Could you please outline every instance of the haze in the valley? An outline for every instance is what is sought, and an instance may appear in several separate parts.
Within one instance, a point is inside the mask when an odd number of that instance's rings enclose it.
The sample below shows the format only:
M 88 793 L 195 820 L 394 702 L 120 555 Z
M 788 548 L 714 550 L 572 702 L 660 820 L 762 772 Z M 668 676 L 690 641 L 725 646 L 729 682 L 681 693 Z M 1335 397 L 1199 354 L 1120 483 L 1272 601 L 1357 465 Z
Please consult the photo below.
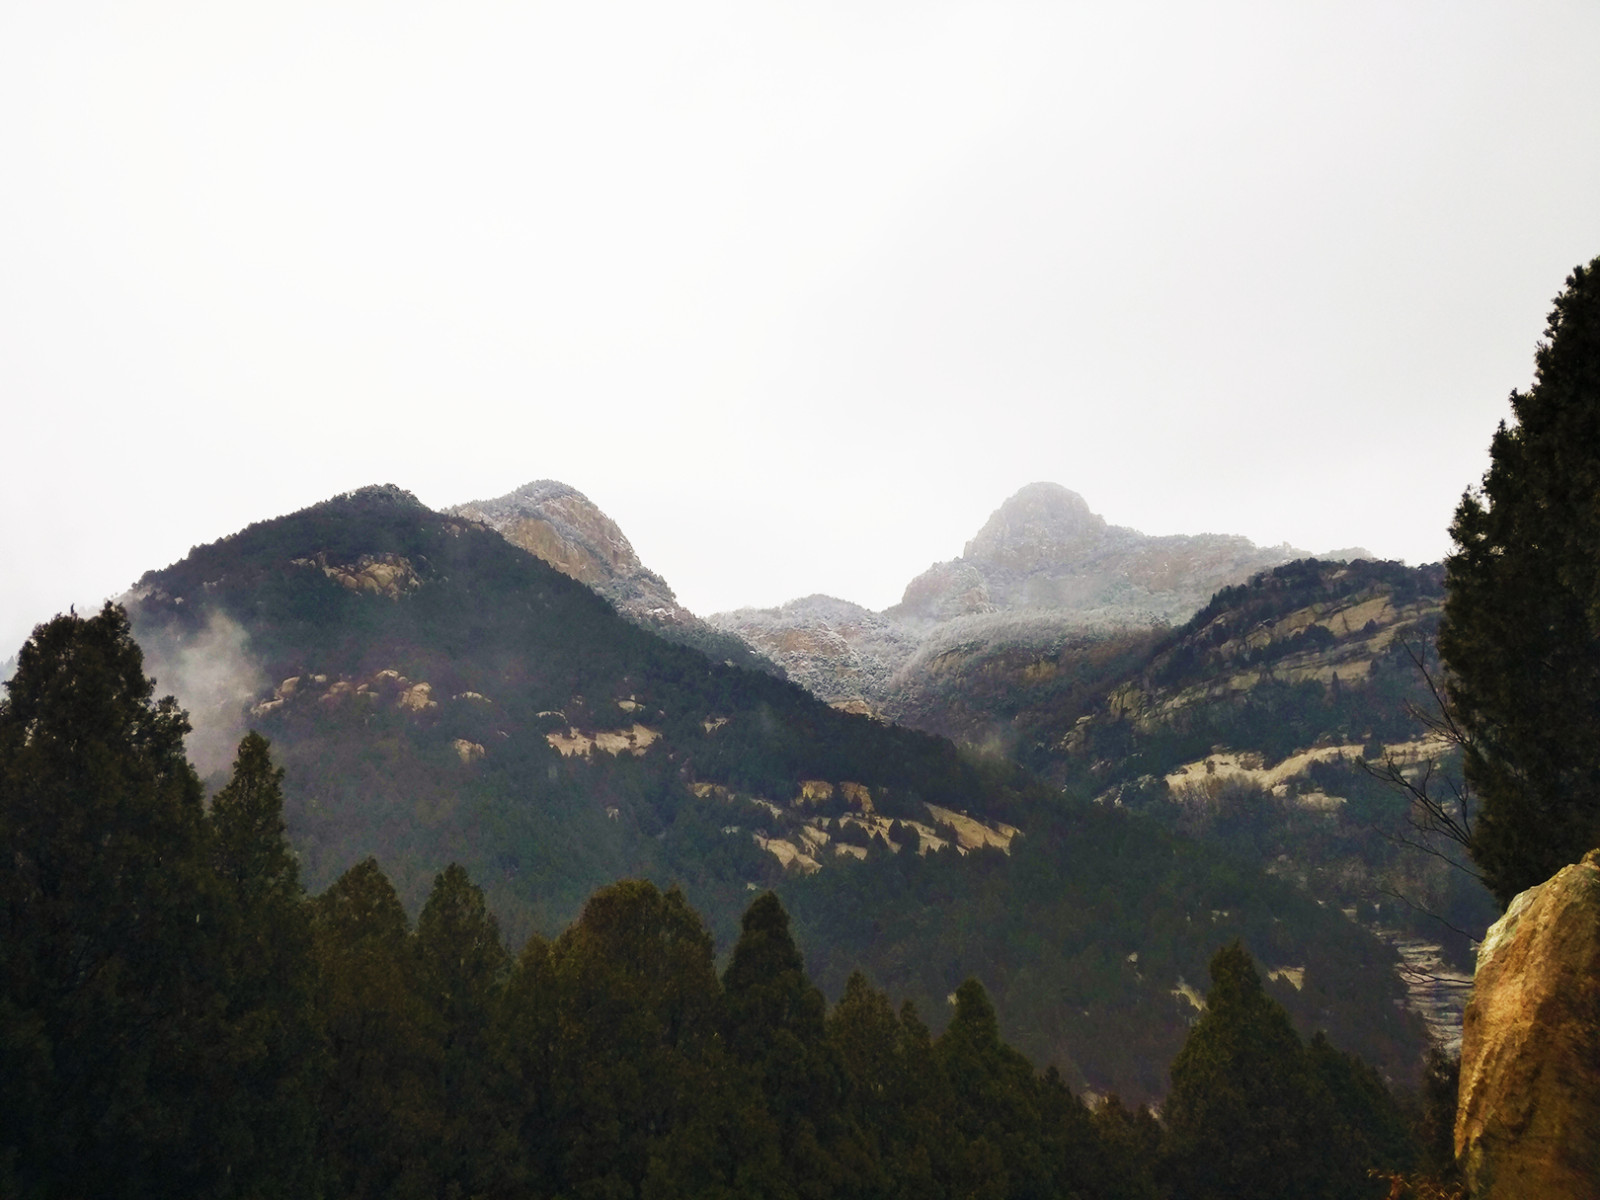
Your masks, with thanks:
M 54 611 L 94 605 L 196 545 L 362 485 L 393 481 L 436 508 L 554 478 L 581 490 L 621 527 L 685 610 L 701 616 L 823 592 L 882 612 L 929 564 L 954 561 L 999 502 L 1030 481 L 1059 482 L 1112 522 L 1155 536 L 1215 534 L 1312 549 L 1355 545 L 1415 563 L 1439 559 L 1453 502 L 1479 476 L 1509 389 L 1526 385 L 1544 314 L 1570 268 L 1593 257 L 1600 198 L 1600 11 L 1587 4 L 1036 5 L 996 3 L 741 6 L 697 1 L 600 7 L 12 5 L 0 10 L 0 475 L 0 658 Z

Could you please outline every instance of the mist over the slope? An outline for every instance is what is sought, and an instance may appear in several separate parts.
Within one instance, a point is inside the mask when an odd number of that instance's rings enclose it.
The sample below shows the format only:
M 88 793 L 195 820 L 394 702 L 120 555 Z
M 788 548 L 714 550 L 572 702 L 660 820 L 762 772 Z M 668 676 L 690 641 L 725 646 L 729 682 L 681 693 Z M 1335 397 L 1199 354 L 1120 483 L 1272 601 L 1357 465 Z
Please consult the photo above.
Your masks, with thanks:
M 248 632 L 226 615 L 214 612 L 198 635 L 180 640 L 160 631 L 136 629 L 136 636 L 145 656 L 145 673 L 155 679 L 157 696 L 174 695 L 187 713 L 192 729 L 186 741 L 189 758 L 203 778 L 228 769 L 248 725 L 248 704 L 265 690 L 269 680 L 250 652 Z

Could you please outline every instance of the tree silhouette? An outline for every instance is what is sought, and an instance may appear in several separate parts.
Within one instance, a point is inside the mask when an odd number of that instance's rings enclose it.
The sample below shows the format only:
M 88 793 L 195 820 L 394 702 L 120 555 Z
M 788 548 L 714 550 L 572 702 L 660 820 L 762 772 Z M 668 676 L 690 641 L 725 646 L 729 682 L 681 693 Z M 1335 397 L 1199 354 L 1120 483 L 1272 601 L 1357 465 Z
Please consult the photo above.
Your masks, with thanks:
M 171 697 L 157 701 L 123 610 L 109 604 L 93 618 L 64 615 L 36 628 L 22 650 L 0 712 L 0 1031 L 0 1163 L 10 1162 L 11 1186 L 25 1194 L 44 1189 L 63 1195 L 132 1196 L 204 1191 L 217 1168 L 197 1126 L 213 1027 L 202 1017 L 219 1003 L 211 959 L 217 933 L 218 897 L 208 872 L 202 786 L 182 753 L 187 721 Z
M 437 1026 L 417 993 L 412 975 L 406 915 L 389 881 L 373 858 L 354 866 L 313 902 L 320 1013 L 329 1043 L 331 1060 L 320 1098 L 321 1151 L 330 1191 L 347 1197 L 421 1197 L 435 1194 L 427 1149 L 439 1136 L 441 1121 L 439 1080 L 443 1055 Z
M 315 1011 L 315 974 L 309 906 L 302 889 L 283 820 L 282 771 L 273 765 L 267 740 L 252 732 L 241 741 L 230 781 L 212 800 L 210 858 L 221 896 L 216 962 L 225 979 L 226 1006 L 216 1014 L 218 1052 L 208 1074 L 211 1086 L 205 1111 L 209 1139 L 226 1165 L 229 1187 L 247 1195 L 293 1197 L 307 1194 L 314 1186 L 316 1107 L 323 1047 Z
M 1329 1198 L 1362 1195 L 1371 1189 L 1363 1168 L 1354 1180 L 1332 1168 L 1328 1146 L 1336 1112 L 1283 1008 L 1266 994 L 1248 953 L 1236 941 L 1213 956 L 1206 1008 L 1171 1067 L 1172 1087 L 1164 1114 L 1167 1126 L 1166 1172 L 1174 1200 L 1273 1200 L 1278 1197 Z
M 1501 905 L 1600 844 L 1600 415 L 1600 263 L 1600 258 L 1571 274 L 1549 317 L 1545 339 L 1536 352 L 1536 381 L 1528 391 L 1511 393 L 1514 424 L 1501 424 L 1491 442 L 1491 464 L 1479 491 L 1464 494 L 1450 529 L 1457 548 L 1446 562 L 1447 596 L 1438 644 L 1449 673 L 1449 697 L 1455 719 L 1465 731 L 1464 771 L 1481 804 L 1472 842 L 1472 854 Z

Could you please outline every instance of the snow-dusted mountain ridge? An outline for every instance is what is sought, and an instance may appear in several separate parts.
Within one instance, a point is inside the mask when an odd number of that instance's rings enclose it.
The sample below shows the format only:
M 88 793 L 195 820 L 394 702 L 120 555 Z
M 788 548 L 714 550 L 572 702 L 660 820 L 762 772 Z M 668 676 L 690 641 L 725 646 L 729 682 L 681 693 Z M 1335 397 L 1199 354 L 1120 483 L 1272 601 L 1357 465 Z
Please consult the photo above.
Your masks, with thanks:
M 896 716 L 895 698 L 928 656 L 917 652 L 931 642 L 1002 636 L 1023 616 L 1033 638 L 1042 622 L 1078 634 L 1178 624 L 1203 607 L 1217 590 L 1307 554 L 1290 546 L 1259 547 L 1242 536 L 1210 534 L 1154 536 L 1106 522 L 1081 496 L 1056 483 L 1035 482 L 1006 499 L 954 560 L 934 564 L 907 584 L 901 602 L 879 613 L 818 596 L 767 609 L 747 609 L 710 615 L 712 625 L 738 635 L 782 665 L 798 681 L 826 700 Z M 1340 551 L 1338 558 L 1361 557 L 1362 551 Z

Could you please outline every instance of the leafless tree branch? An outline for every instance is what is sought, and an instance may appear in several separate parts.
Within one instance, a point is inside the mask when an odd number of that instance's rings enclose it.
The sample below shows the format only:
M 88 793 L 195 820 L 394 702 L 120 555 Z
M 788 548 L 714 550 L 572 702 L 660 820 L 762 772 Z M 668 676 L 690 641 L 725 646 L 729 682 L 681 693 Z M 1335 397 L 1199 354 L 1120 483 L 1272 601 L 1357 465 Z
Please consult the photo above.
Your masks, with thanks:
M 1373 894 L 1382 895 L 1401 903 L 1414 912 L 1424 915 L 1470 941 L 1476 941 L 1477 937 L 1468 931 L 1462 929 L 1430 910 L 1416 903 L 1399 891 L 1381 887 L 1373 888 Z M 1404 967 L 1406 971 L 1414 972 L 1418 978 L 1438 978 L 1429 973 L 1423 972 L 1416 968 Z
M 1437 763 L 1430 758 L 1409 770 L 1388 753 L 1380 764 L 1361 760 L 1361 766 L 1370 776 L 1402 793 L 1408 800 L 1407 824 L 1420 840 L 1374 827 L 1375 832 L 1393 842 L 1429 853 L 1482 882 L 1482 876 L 1459 858 L 1426 843 L 1440 837 L 1469 852 L 1473 841 L 1473 808 L 1471 792 L 1464 782 L 1440 774 Z M 1430 708 L 1408 703 L 1407 713 L 1427 731 L 1427 738 L 1469 752 L 1472 738 L 1456 721 L 1440 678 L 1428 666 L 1426 644 L 1409 642 L 1402 644 L 1433 700 Z

